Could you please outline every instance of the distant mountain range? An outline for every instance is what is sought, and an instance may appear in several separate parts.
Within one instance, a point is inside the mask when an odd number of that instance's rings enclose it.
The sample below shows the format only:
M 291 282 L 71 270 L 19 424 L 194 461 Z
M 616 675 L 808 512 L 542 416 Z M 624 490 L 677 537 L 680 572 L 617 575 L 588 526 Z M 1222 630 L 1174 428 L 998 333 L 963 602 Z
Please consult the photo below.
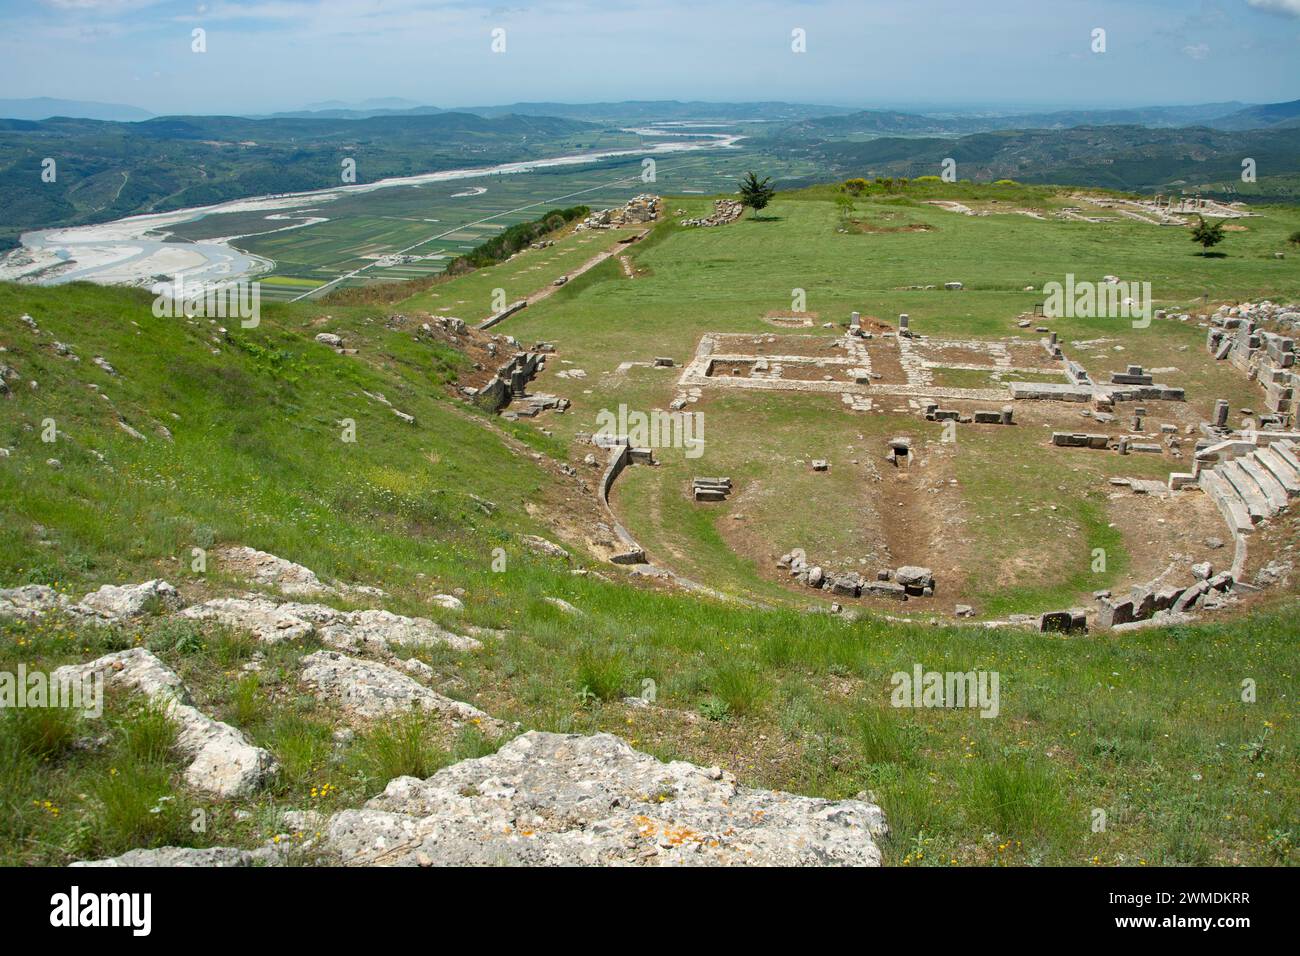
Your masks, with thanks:
M 1288 102 L 1249 107 L 1217 119 L 1209 125 L 1222 129 L 1231 130 L 1261 128 L 1288 128 L 1300 125 L 1300 99 Z
M 942 112 L 922 113 L 781 102 L 720 102 L 661 100 L 587 103 L 522 102 L 503 105 L 444 108 L 389 96 L 352 103 L 329 101 L 310 104 L 303 109 L 245 117 L 251 119 L 367 120 L 383 117 L 416 117 L 456 113 L 491 118 L 511 115 L 554 118 L 605 124 L 755 122 L 771 123 L 788 135 L 798 129 L 815 136 L 955 136 L 1009 129 L 1067 129 L 1076 127 L 1133 125 L 1156 129 L 1198 126 L 1229 130 L 1283 127 L 1300 123 L 1300 100 L 1256 106 L 1235 101 L 1184 106 L 1159 106 L 1125 109 L 1080 109 L 1026 113 L 988 111 L 977 113 Z M 139 123 L 155 117 L 148 111 L 125 105 L 46 98 L 0 100 L 0 117 L 31 120 L 65 117 Z
M 446 109 L 427 105 L 396 108 L 323 104 L 324 109 L 272 114 L 271 118 L 363 119 L 378 116 L 411 116 L 455 112 L 490 117 L 510 115 L 547 116 L 601 123 L 695 122 L 762 122 L 776 124 L 805 123 L 810 131 L 891 135 L 965 135 L 978 132 L 1015 129 L 1066 129 L 1084 126 L 1136 125 L 1151 128 L 1175 128 L 1201 126 L 1223 129 L 1256 129 L 1295 122 L 1300 115 L 1300 100 L 1285 103 L 1254 105 L 1233 101 L 1185 106 L 1159 106 L 1123 109 L 1080 109 L 1030 113 L 917 113 L 777 102 L 727 103 L 664 101 L 634 101 L 580 104 L 542 102 Z
M 148 119 L 156 114 L 128 105 L 39 97 L 24 99 L 0 99 L 0 117 L 6 118 L 37 121 L 59 116 L 110 121 L 130 122 Z
M 488 116 L 512 113 L 524 115 L 548 115 L 595 122 L 669 122 L 792 121 L 815 116 L 838 116 L 855 112 L 854 108 L 769 101 L 758 102 L 648 101 L 625 101 L 605 103 L 571 104 L 541 102 L 512 104 L 504 106 L 470 107 L 466 111 Z
M 1300 100 L 1284 103 L 1250 106 L 1237 102 L 1185 106 L 1108 110 L 1073 110 L 1042 113 L 996 115 L 929 115 L 877 110 L 864 110 L 845 115 L 813 117 L 765 130 L 761 135 L 791 137 L 798 135 L 820 138 L 860 138 L 874 136 L 957 136 L 1005 130 L 1062 130 L 1083 127 L 1112 126 L 1136 126 L 1152 129 L 1171 129 L 1201 127 L 1228 130 L 1263 129 L 1295 125 L 1300 114 Z
M 327 187 L 340 183 L 340 158 L 359 156 L 358 182 L 471 166 L 478 167 L 615 146 L 635 148 L 642 139 L 622 129 L 657 122 L 696 124 L 749 121 L 742 147 L 755 165 L 805 169 L 808 182 L 854 177 L 936 175 L 944 158 L 955 158 L 961 178 L 979 181 L 1003 178 L 1137 191 L 1185 188 L 1234 180 L 1244 155 L 1255 159 L 1274 201 L 1300 199 L 1300 101 L 1264 105 L 1226 103 L 1130 110 L 1079 110 L 1003 116 L 934 115 L 882 110 L 851 110 L 783 103 L 716 104 L 667 101 L 571 105 L 540 102 L 453 112 L 434 107 L 388 109 L 384 101 L 340 108 L 260 118 L 233 116 L 137 116 L 131 121 L 69 117 L 0 119 L 0 250 L 13 246 L 22 230 L 92 222 L 252 196 Z M 28 113 L 119 110 L 127 107 L 44 100 L 16 102 Z M 34 172 L 48 156 L 60 157 L 57 182 L 43 183 Z
M 427 115 L 447 112 L 468 113 L 486 117 L 497 117 L 509 115 L 546 116 L 589 122 L 610 123 L 669 122 L 732 122 L 743 121 L 788 122 L 813 117 L 836 116 L 855 112 L 854 108 L 777 102 L 730 103 L 663 101 L 625 101 L 605 103 L 570 104 L 553 102 L 525 102 L 502 105 L 443 108 L 425 105 L 395 107 L 361 104 L 350 107 L 344 104 L 321 104 L 322 108 L 270 114 L 270 118 L 295 118 L 314 117 L 359 119 L 385 115 Z
M 398 97 L 369 98 L 363 101 L 352 103 L 336 100 L 310 104 L 303 107 L 303 111 L 365 110 L 403 110 L 415 108 L 421 106 L 419 102 Z

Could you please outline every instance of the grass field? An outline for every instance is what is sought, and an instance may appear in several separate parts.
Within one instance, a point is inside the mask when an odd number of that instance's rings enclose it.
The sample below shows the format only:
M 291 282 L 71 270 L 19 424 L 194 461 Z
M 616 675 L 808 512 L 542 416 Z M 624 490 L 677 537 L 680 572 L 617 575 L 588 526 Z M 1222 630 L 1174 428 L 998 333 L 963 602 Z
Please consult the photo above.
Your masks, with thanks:
M 460 354 L 384 324 L 388 312 L 474 305 L 492 285 L 524 282 L 587 254 L 571 238 L 392 308 L 268 304 L 259 328 L 219 334 L 214 323 L 153 318 L 145 293 L 77 285 L 47 289 L 0 285 L 0 344 L 17 374 L 0 409 L 0 586 L 46 582 L 75 597 L 101 584 L 166 577 L 192 601 L 243 586 L 189 571 L 191 548 L 244 543 L 302 562 L 328 578 L 383 587 L 387 609 L 502 630 L 477 655 L 421 651 L 440 691 L 531 729 L 616 732 L 644 751 L 735 771 L 742 784 L 841 798 L 870 790 L 891 823 L 884 858 L 891 865 L 1071 865 L 1294 864 L 1299 837 L 1294 593 L 1278 593 L 1248 616 L 1134 633 L 1063 637 L 1010 628 L 804 613 L 806 599 L 766 575 L 759 548 L 824 547 L 862 558 L 891 511 L 849 462 L 898 428 L 923 439 L 938 427 L 902 412 L 853 414 L 834 395 L 706 394 L 706 454 L 696 462 L 668 449 L 658 470 L 634 466 L 616 487 L 615 508 L 656 559 L 714 587 L 751 594 L 766 606 L 746 607 L 599 577 L 529 553 L 518 540 L 574 506 L 575 486 L 552 477 L 602 407 L 663 408 L 681 370 L 616 366 L 665 354 L 686 361 L 704 332 L 772 333 L 762 318 L 803 289 L 818 320 L 842 322 L 852 309 L 890 321 L 904 310 L 923 335 L 1024 336 L 1013 320 L 1037 299 L 1022 288 L 1073 273 L 1150 279 L 1162 308 L 1237 297 L 1300 298 L 1296 260 L 1271 258 L 1300 212 L 1274 207 L 1224 244 L 1225 259 L 1201 259 L 1181 232 L 1139 225 L 1039 222 L 1023 216 L 966 217 L 901 200 L 858 204 L 868 218 L 903 206 L 928 232 L 841 234 L 829 190 L 810 190 L 726 228 L 685 230 L 672 217 L 630 250 L 636 279 L 611 259 L 493 331 L 558 345 L 538 388 L 570 397 L 571 412 L 503 429 L 443 390 L 467 366 Z M 420 773 L 496 745 L 478 737 L 436 742 L 397 722 L 334 745 L 336 717 L 297 690 L 293 665 L 312 644 L 258 648 L 245 636 L 157 617 L 130 628 L 94 629 L 53 618 L 39 625 L 0 622 L 0 669 L 47 668 L 140 643 L 185 677 L 200 707 L 272 750 L 285 768 L 275 786 L 251 799 L 211 802 L 182 787 L 166 724 L 128 697 L 111 698 L 106 719 L 87 729 L 41 711 L 0 713 L 0 860 L 56 864 L 144 845 L 255 845 L 279 832 L 280 810 L 353 807 L 400 773 Z M 1015 430 L 960 432 L 955 448 L 930 448 L 935 473 L 955 478 L 966 586 L 993 613 L 1057 602 L 1095 585 L 1081 562 L 1093 545 L 1114 552 L 1103 585 L 1128 580 L 1144 546 L 1116 531 L 1094 489 L 1119 466 L 1111 456 L 1051 458 L 1036 451 L 1044 425 L 1029 418 Z M 1096 373 L 1119 361 L 1178 366 L 1195 411 L 1205 415 L 1216 396 L 1257 402 L 1255 389 L 1202 362 L 1203 331 L 1167 321 L 1142 330 L 1102 320 L 1055 321 L 1064 341 L 1109 338 L 1126 351 L 1085 360 Z M 1001 712 L 890 707 L 890 676 L 920 663 L 925 669 L 999 672 Z M 743 522 L 688 503 L 682 483 L 725 468 L 736 478 Z M 1007 555 L 1054 534 L 1071 542 L 1003 587 Z M 342 331 L 358 354 L 342 356 L 312 341 L 319 330 Z M 658 685 L 657 707 L 623 705 L 647 677 Z M 428 599 L 460 587 L 467 607 L 458 616 Z M 1170 463 L 1133 457 L 1124 473 L 1156 475 Z M 829 455 L 833 468 L 817 476 L 793 460 Z M 667 207 L 702 213 L 706 197 L 671 197 Z M 381 393 L 416 422 L 405 423 L 365 393 Z M 255 650 L 267 653 L 260 677 L 241 670 Z M 907 287 L 963 280 L 961 293 Z M 202 834 L 187 825 L 197 807 L 212 821 Z M 565 615 L 543 598 L 563 597 L 582 612 Z M 1258 682 L 1258 701 L 1242 702 L 1244 679 Z M 356 421 L 356 443 L 340 440 L 345 418 Z M 496 547 L 509 556 L 504 572 L 492 570 Z M 70 344 L 78 363 L 52 349 L 53 341 Z M 44 331 L 37 337 L 18 318 L 27 312 Z
M 931 227 L 924 232 L 841 233 L 832 191 L 822 187 L 779 199 L 761 215 L 721 229 L 686 229 L 669 222 L 630 253 L 641 276 L 629 281 L 611 262 L 501 327 L 524 341 L 555 341 L 565 365 L 588 372 L 580 382 L 544 377 L 538 387 L 570 397 L 575 411 L 547 425 L 563 437 L 594 430 L 600 409 L 665 409 L 676 392 L 677 371 L 639 368 L 616 374 L 618 363 L 668 355 L 685 364 L 705 332 L 773 333 L 763 316 L 789 307 L 800 289 L 816 322 L 807 334 L 838 336 L 850 310 L 890 322 L 906 311 L 914 331 L 937 338 L 996 338 L 1035 343 L 1040 335 L 1015 321 L 1043 301 L 1043 283 L 1111 274 L 1151 283 L 1156 309 L 1196 309 L 1199 301 L 1300 295 L 1296 260 L 1273 258 L 1300 219 L 1295 209 L 1271 207 L 1224 243 L 1225 259 L 1202 258 L 1184 231 L 1132 222 L 1096 223 L 1041 221 L 1014 214 L 968 217 L 903 197 L 858 201 L 857 215 L 871 221 L 900 213 Z M 629 472 L 616 491 L 618 512 L 634 534 L 694 576 L 770 595 L 771 564 L 793 547 L 865 570 L 900 563 L 934 563 L 925 551 L 885 558 L 879 502 L 870 488 L 885 440 L 904 432 L 938 445 L 939 433 L 895 400 L 879 399 L 881 415 L 846 411 L 837 396 L 705 389 L 699 404 L 707 433 L 703 457 L 688 460 L 681 449 L 663 449 L 660 469 Z M 970 591 L 950 588 L 944 601 L 975 599 L 1002 612 L 1049 610 L 1052 602 L 1079 602 L 1096 588 L 1113 586 L 1133 546 L 1107 526 L 1116 520 L 1102 491 L 1114 476 L 1165 478 L 1177 463 L 1097 455 L 1071 458 L 1038 451 L 1049 424 L 1031 417 L 1015 432 L 963 431 L 947 475 L 957 479 L 960 501 L 916 531 L 917 540 L 960 553 Z M 1164 319 L 1143 330 L 1117 319 L 1058 319 L 1051 322 L 1069 352 L 1102 381 L 1129 362 L 1176 370 L 1161 377 L 1187 389 L 1187 406 L 1153 408 L 1150 414 L 1190 422 L 1209 416 L 1216 398 L 1227 398 L 1235 408 L 1259 404 L 1259 393 L 1243 376 L 1206 356 L 1202 328 Z M 1050 207 L 1063 201 L 1038 188 L 957 186 L 952 193 L 968 204 L 994 197 L 1004 206 Z M 700 509 L 687 496 L 691 474 L 731 474 L 741 491 L 725 505 Z M 939 368 L 934 383 L 964 388 L 992 386 L 988 372 Z M 1095 547 L 1106 547 L 1113 559 L 1105 576 L 1089 573 Z M 831 476 L 809 474 L 806 463 L 817 457 L 835 461 Z M 1061 380 L 1057 373 L 1014 372 L 1001 380 Z M 1035 586 L 1017 584 L 1029 555 Z M 1078 417 L 1055 420 L 1055 428 L 1084 429 Z M 965 283 L 960 293 L 942 290 L 951 279 Z M 705 203 L 687 199 L 687 211 L 697 215 Z

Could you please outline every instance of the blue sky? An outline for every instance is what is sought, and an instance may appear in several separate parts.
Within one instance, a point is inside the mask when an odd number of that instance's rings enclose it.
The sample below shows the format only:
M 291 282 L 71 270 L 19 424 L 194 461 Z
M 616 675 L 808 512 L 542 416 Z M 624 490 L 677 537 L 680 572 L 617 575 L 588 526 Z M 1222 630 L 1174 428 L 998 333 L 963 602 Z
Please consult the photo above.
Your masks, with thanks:
M 1300 0 L 827 0 L 561 0 L 557 2 L 440 0 L 0 0 L 0 98 L 44 96 L 126 103 L 160 113 L 262 112 L 327 101 L 395 97 L 446 107 L 542 100 L 574 101 L 637 99 L 778 100 L 870 107 L 920 108 L 939 105 L 1122 106 L 1237 100 L 1267 102 L 1300 98 Z M 207 53 L 191 52 L 191 30 L 206 30 Z M 1091 52 L 1093 29 L 1106 30 L 1106 53 Z M 794 29 L 806 32 L 806 53 L 790 49 Z M 492 52 L 492 30 L 505 30 L 505 53 Z

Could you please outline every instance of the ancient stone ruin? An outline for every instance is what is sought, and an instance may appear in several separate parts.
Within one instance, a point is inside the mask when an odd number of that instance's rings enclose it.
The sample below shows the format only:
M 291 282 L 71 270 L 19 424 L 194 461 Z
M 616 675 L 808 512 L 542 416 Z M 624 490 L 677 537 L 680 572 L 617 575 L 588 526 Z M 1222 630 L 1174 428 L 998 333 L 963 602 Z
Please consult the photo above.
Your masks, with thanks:
M 740 218 L 743 213 L 744 205 L 739 201 L 727 199 L 716 199 L 714 203 L 713 213 L 707 217 L 691 218 L 685 218 L 680 221 L 680 225 L 690 227 L 710 227 L 728 224 Z
M 810 562 L 802 549 L 795 549 L 778 558 L 777 566 L 786 571 L 799 584 L 837 596 L 859 598 L 883 597 L 906 602 L 909 597 L 932 597 L 935 592 L 934 574 L 930 568 L 917 566 L 901 566 L 896 569 L 882 569 L 871 579 L 856 571 L 838 572 Z
M 602 230 L 652 222 L 658 218 L 662 203 L 660 197 L 652 194 L 641 194 L 630 200 L 623 206 L 594 212 L 588 216 L 576 227 L 574 231 Z
M 728 477 L 694 477 L 692 483 L 692 492 L 694 500 L 698 502 L 705 501 L 709 502 L 724 501 L 730 496 L 732 489 L 732 480 Z
M 1207 334 L 1207 347 L 1217 360 L 1228 360 L 1263 388 L 1266 413 L 1259 416 L 1259 427 L 1289 427 L 1295 423 L 1297 389 L 1300 385 L 1296 364 L 1295 340 L 1293 336 L 1263 328 L 1261 322 L 1270 321 L 1282 329 L 1294 329 L 1300 321 L 1300 313 L 1266 303 L 1259 306 L 1246 305 L 1220 311 L 1211 318 L 1212 325 Z M 1216 424 L 1226 425 L 1226 413 L 1216 416 Z
M 527 386 L 545 366 L 545 356 L 541 351 L 526 352 L 520 351 L 499 367 L 491 380 L 479 389 L 466 389 L 466 394 L 479 406 L 494 412 L 500 411 L 518 399 L 521 404 L 507 413 L 509 417 L 534 417 L 542 411 L 550 409 L 565 411 L 569 405 L 569 400 L 548 394 L 529 394 Z

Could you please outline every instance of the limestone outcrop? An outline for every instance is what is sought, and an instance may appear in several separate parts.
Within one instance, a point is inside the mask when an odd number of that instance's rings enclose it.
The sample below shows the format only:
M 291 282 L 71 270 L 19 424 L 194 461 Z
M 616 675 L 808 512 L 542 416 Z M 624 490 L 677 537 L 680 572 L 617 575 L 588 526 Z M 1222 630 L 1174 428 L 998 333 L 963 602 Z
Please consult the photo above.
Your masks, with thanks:
M 299 683 L 321 701 L 363 720 L 379 719 L 418 709 L 437 715 L 454 729 L 473 724 L 491 735 L 501 735 L 508 729 L 506 725 L 471 705 L 445 697 L 392 667 L 373 661 L 352 657 L 333 651 L 321 651 L 302 657 Z
M 876 839 L 886 831 L 880 808 L 861 800 L 834 801 L 738 787 L 732 774 L 679 761 L 664 763 L 609 734 L 586 736 L 531 732 L 514 739 L 493 756 L 456 763 L 426 780 L 400 777 L 361 809 L 341 811 L 330 818 L 324 849 L 346 865 L 847 865 L 878 866 L 881 859 Z
M 408 617 L 381 610 L 342 611 L 325 605 L 290 602 L 279 603 L 260 597 L 244 598 L 217 598 L 185 609 L 180 616 L 198 620 L 213 620 L 230 627 L 251 632 L 258 640 L 268 643 L 297 640 L 316 634 L 328 646 L 344 650 L 356 650 L 364 647 L 383 652 L 394 646 L 446 646 L 458 651 L 477 651 L 482 645 L 478 640 L 449 632 L 429 619 Z
M 189 692 L 177 674 L 145 648 L 137 647 L 103 656 L 91 662 L 57 668 L 52 677 L 56 683 L 83 681 L 100 673 L 108 685 L 124 687 L 139 692 L 161 706 L 178 727 L 177 748 L 192 760 L 185 774 L 186 782 L 194 788 L 223 798 L 241 796 L 258 788 L 276 769 L 275 760 L 269 752 L 250 743 L 239 730 L 204 714 L 193 706 Z
M 220 550 L 217 554 L 220 569 L 267 587 L 272 587 L 289 596 L 314 596 L 337 593 L 335 588 L 320 581 L 316 574 L 310 569 L 272 554 L 249 547 L 231 547 Z

